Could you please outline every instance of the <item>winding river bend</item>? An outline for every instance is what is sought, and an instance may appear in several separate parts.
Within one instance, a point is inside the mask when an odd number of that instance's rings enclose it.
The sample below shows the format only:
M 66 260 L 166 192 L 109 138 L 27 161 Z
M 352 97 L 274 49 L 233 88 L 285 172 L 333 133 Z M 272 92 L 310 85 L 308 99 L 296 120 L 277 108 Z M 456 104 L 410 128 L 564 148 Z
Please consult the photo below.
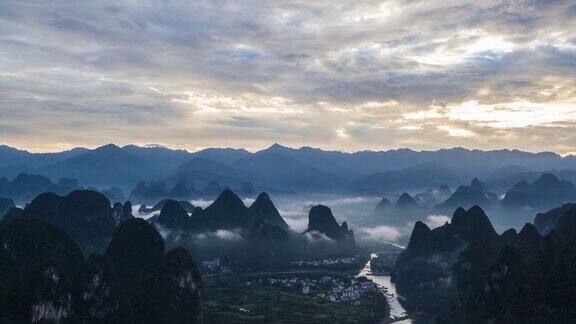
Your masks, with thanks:
M 377 258 L 377 254 L 372 254 L 370 259 L 365 265 L 363 269 L 359 272 L 358 277 L 365 277 L 372 281 L 380 287 L 386 289 L 388 301 L 390 306 L 390 315 L 391 319 L 398 319 L 405 318 L 407 315 L 406 310 L 402 306 L 399 301 L 399 297 L 396 290 L 395 284 L 391 282 L 391 277 L 386 275 L 376 275 L 372 274 L 371 267 L 371 263 L 372 259 Z M 409 321 L 404 323 L 410 323 Z
M 411 319 L 403 307 L 400 302 L 401 296 L 398 295 L 395 284 L 391 281 L 391 277 L 387 275 L 374 275 L 371 270 L 371 263 L 372 259 L 377 258 L 378 254 L 372 254 L 371 258 L 357 276 L 359 277 L 363 276 L 372 281 L 380 287 L 386 289 L 388 301 L 390 306 L 390 319 L 382 319 L 381 323 L 410 324 L 423 324 L 434 323 L 434 320 L 430 318 L 425 318 Z

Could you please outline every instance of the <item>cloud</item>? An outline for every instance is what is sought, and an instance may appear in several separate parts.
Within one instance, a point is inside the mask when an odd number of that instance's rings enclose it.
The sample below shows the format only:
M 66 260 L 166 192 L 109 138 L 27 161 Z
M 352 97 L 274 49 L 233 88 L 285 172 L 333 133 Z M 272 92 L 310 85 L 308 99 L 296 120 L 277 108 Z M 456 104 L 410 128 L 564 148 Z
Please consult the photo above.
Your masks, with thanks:
M 200 199 L 191 200 L 191 202 L 194 206 L 198 207 L 205 208 L 212 204 L 213 202 L 213 200 L 207 200 L 202 198 Z
M 136 205 L 132 205 L 132 215 L 133 215 L 138 218 L 142 218 L 147 220 L 151 218 L 160 214 L 160 211 L 155 211 L 151 213 L 140 213 L 139 210 L 142 205 L 140 204 L 134 204 Z
M 474 133 L 466 129 L 459 128 L 455 128 L 451 126 L 448 126 L 442 125 L 437 128 L 441 130 L 447 132 L 449 136 L 454 137 L 469 137 L 474 136 Z
M 241 238 L 240 234 L 236 231 L 222 230 L 218 230 L 215 232 L 215 236 L 221 239 L 228 240 L 234 240 L 232 241 L 240 240 Z
M 213 232 L 207 232 L 196 234 L 194 235 L 194 239 L 198 240 L 217 239 L 225 240 L 230 241 L 237 241 L 242 239 L 241 235 L 239 230 L 224 230 L 220 229 Z
M 570 72 L 576 69 L 576 23 L 573 1 L 425 1 L 391 0 L 382 2 L 341 0 L 312 2 L 246 0 L 217 2 L 206 0 L 187 2 L 79 1 L 72 6 L 66 0 L 0 3 L 0 113 L 2 142 L 35 150 L 56 150 L 64 147 L 101 145 L 113 138 L 120 144 L 160 143 L 189 149 L 214 146 L 263 147 L 277 141 L 292 146 L 308 145 L 329 149 L 352 150 L 398 148 L 433 149 L 450 145 L 488 149 L 506 146 L 535 151 L 551 149 L 564 153 L 573 151 L 575 120 L 576 76 Z
M 306 232 L 304 235 L 307 241 L 314 244 L 317 243 L 327 243 L 331 244 L 335 242 L 333 240 L 324 234 L 316 231 L 309 231 L 311 232 Z
M 445 215 L 430 215 L 426 217 L 425 223 L 431 228 L 436 228 L 442 226 L 447 223 L 449 223 L 451 219 L 449 216 Z
M 304 232 L 307 229 L 308 225 L 308 221 L 307 217 L 301 217 L 297 218 L 287 217 L 283 214 L 284 219 L 292 231 L 302 233 L 300 232 Z
M 402 235 L 399 230 L 393 227 L 389 226 L 378 226 L 376 227 L 369 227 L 359 228 L 358 235 L 361 240 L 372 242 L 396 242 Z

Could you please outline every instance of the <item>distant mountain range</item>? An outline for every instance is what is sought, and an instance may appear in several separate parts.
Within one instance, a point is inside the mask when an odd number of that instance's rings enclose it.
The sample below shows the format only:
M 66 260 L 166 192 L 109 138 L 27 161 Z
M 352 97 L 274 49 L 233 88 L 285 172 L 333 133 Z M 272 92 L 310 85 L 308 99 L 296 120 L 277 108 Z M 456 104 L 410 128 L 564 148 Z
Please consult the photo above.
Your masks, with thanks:
M 285 191 L 333 193 L 351 193 L 365 195 L 381 195 L 388 193 L 436 188 L 444 184 L 455 187 L 475 177 L 487 180 L 487 186 L 498 193 L 509 189 L 523 177 L 532 180 L 542 171 L 549 170 L 563 180 L 576 180 L 576 156 L 563 157 L 551 152 L 533 153 L 511 150 L 482 151 L 457 148 L 434 151 L 417 151 L 402 149 L 376 152 L 366 151 L 351 153 L 328 151 L 307 147 L 295 149 L 275 144 L 268 148 L 254 153 L 241 149 L 226 149 L 212 148 L 193 153 L 161 147 L 140 147 L 132 145 L 121 147 L 110 144 L 94 149 L 78 148 L 57 153 L 33 153 L 5 146 L 0 146 L 0 175 L 12 179 L 22 172 L 46 176 L 55 181 L 63 177 L 76 178 L 83 187 L 108 188 L 115 185 L 129 192 L 139 181 L 164 180 L 170 187 L 183 179 L 202 187 L 212 181 L 218 181 L 222 186 L 236 187 L 246 182 L 252 182 L 261 189 Z
M 42 193 L 48 192 L 52 192 L 60 194 L 66 194 L 79 187 L 75 179 L 61 178 L 59 182 L 55 183 L 45 176 L 35 175 L 30 175 L 23 172 L 10 181 L 5 178 L 0 178 L 0 197 L 9 197 L 17 202 L 24 203 L 30 202 L 33 198 Z
M 435 190 L 430 189 L 412 196 L 407 193 L 402 193 L 395 203 L 385 197 L 377 204 L 371 216 L 371 220 L 392 225 L 403 226 L 425 218 L 430 215 L 446 215 L 460 207 L 469 208 L 475 205 L 479 206 L 494 215 L 494 219 L 490 219 L 499 229 L 522 226 L 537 213 L 542 212 L 563 204 L 576 202 L 576 186 L 570 181 L 562 180 L 550 173 L 541 173 L 539 177 L 530 182 L 523 179 L 513 185 L 501 196 L 491 191 L 487 184 L 475 177 L 468 185 L 461 185 L 452 193 L 448 187 L 443 186 Z

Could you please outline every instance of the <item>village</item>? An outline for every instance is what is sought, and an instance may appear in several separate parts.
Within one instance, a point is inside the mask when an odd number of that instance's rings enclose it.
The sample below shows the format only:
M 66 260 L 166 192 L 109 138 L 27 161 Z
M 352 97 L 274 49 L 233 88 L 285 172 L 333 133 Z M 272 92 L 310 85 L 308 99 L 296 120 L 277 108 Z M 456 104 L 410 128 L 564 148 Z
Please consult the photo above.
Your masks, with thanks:
M 356 262 L 356 258 L 352 258 L 348 257 L 349 258 L 327 259 L 320 260 L 306 261 L 293 261 L 290 263 L 294 266 L 304 267 L 309 266 L 322 266 L 343 265 L 347 265 L 352 264 Z
M 293 277 L 275 278 L 263 278 L 247 281 L 245 286 L 253 286 L 257 285 L 279 287 L 295 292 L 311 296 L 315 299 L 326 300 L 332 302 L 354 302 L 359 304 L 362 297 L 371 294 L 385 294 L 385 292 L 374 283 L 367 279 L 362 277 L 358 278 L 335 277 L 327 275 L 317 278 L 303 277 L 297 276 Z

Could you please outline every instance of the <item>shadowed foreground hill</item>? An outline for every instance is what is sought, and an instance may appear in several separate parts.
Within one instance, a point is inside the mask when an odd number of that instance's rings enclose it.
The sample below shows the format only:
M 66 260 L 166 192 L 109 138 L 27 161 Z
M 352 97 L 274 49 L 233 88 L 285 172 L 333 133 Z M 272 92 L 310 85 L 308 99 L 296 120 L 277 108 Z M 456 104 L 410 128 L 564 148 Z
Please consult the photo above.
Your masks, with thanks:
M 492 248 L 499 244 L 497 235 L 484 211 L 478 205 L 466 210 L 459 208 L 454 212 L 451 222 L 435 229 L 431 229 L 421 221 L 416 222 L 408 246 L 398 257 L 392 277 L 398 282 L 399 286 L 414 293 L 414 299 L 428 311 L 446 307 L 451 293 L 450 281 L 452 276 L 450 270 L 457 261 L 460 254 L 470 243 L 481 240 L 485 241 L 488 246 Z
M 182 248 L 177 248 L 165 254 L 165 245 L 163 239 L 153 226 L 143 219 L 133 219 L 123 224 L 115 233 L 105 254 L 112 260 L 123 283 L 135 313 L 136 323 L 198 323 L 202 321 L 201 279 L 196 265 L 188 251 Z
M 106 246 L 115 228 L 124 221 L 132 218 L 130 205 L 115 204 L 114 209 L 110 204 L 109 200 L 102 194 L 91 190 L 76 190 L 63 197 L 53 193 L 43 193 L 37 197 L 20 212 L 13 211 L 12 215 L 19 214 L 19 217 L 41 219 L 59 227 L 66 231 L 82 248 L 86 254 L 102 251 Z M 7 225 L 10 217 L 1 223 Z
M 65 232 L 44 220 L 23 217 L 14 220 L 0 232 L 0 322 L 7 323 L 201 323 L 203 319 L 202 310 L 202 282 L 195 263 L 188 251 L 182 248 L 165 253 L 163 240 L 153 227 L 144 220 L 134 219 L 124 222 L 115 233 L 105 256 L 94 254 L 85 262 L 79 247 Z
M 15 207 L 14 201 L 11 199 L 0 197 L 0 221 L 8 211 L 9 210 L 14 207 Z
M 486 216 L 478 206 L 467 210 L 457 209 L 450 223 L 432 230 L 420 221 L 416 223 L 407 249 L 399 256 L 393 274 L 401 294 L 411 301 L 408 306 L 415 310 L 422 310 L 437 314 L 441 323 L 574 323 L 576 319 L 576 304 L 572 301 L 576 291 L 576 207 L 569 205 L 554 211 L 554 219 L 560 214 L 556 227 L 546 228 L 549 232 L 545 237 L 541 236 L 533 224 L 526 224 L 520 232 L 509 230 L 499 236 L 495 233 Z
M 576 293 L 576 224 L 576 208 L 572 207 L 563 214 L 557 227 L 543 238 L 532 224 L 527 224 L 519 234 L 516 240 L 506 245 L 484 260 L 472 259 L 453 270 L 458 278 L 459 274 L 470 269 L 478 269 L 469 279 L 479 284 L 471 286 L 457 279 L 458 295 L 458 306 L 456 316 L 452 315 L 453 322 L 471 321 L 471 320 L 500 323 L 576 323 L 576 305 L 573 298 Z M 488 264 L 488 269 L 482 266 Z
M 572 203 L 568 203 L 556 208 L 550 210 L 546 212 L 537 214 L 534 220 L 534 224 L 536 228 L 541 235 L 545 235 L 556 229 L 562 217 L 565 213 L 576 205 Z

